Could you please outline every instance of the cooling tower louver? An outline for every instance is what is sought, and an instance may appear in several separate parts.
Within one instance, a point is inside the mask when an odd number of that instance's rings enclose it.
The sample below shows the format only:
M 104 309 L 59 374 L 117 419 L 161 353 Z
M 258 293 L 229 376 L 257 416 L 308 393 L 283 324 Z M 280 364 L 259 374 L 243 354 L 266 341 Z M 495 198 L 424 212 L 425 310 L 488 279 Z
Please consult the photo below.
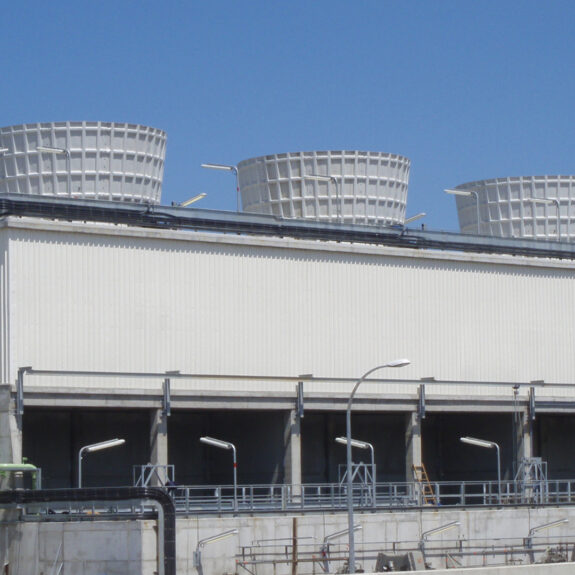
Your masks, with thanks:
M 0 193 L 32 194 L 36 195 L 160 204 L 166 144 L 166 134 L 158 129 L 134 124 L 101 122 L 56 122 L 18 125 L 0 128 Z
M 349 151 L 310 151 L 270 155 L 249 159 L 238 163 L 238 175 L 243 211 L 252 213 L 269 214 L 284 218 L 298 218 L 347 224 L 382 225 L 404 224 L 410 164 L 408 159 L 399 155 L 375 152 Z
M 470 182 L 457 186 L 455 190 L 474 192 L 468 196 L 456 196 L 456 201 L 461 233 L 476 234 L 503 237 L 532 238 L 554 240 L 569 240 L 575 237 L 575 176 L 547 175 L 500 178 Z

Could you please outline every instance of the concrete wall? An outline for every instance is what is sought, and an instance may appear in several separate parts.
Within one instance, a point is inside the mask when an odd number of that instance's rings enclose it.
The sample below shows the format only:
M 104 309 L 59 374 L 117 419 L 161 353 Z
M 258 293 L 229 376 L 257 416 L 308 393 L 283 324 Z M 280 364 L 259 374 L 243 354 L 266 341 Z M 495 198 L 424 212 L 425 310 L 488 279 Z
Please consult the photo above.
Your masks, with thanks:
M 319 514 L 306 516 L 210 517 L 178 518 L 176 548 L 178 573 L 195 573 L 194 554 L 200 541 L 236 528 L 238 533 L 201 547 L 201 562 L 204 575 L 246 572 L 242 565 L 259 575 L 292 575 L 293 537 L 297 538 L 297 574 L 322 573 L 320 563 L 333 572 L 341 568 L 347 555 L 347 535 L 333 539 L 327 556 L 322 555 L 321 549 L 324 538 L 347 527 L 346 514 Z M 462 511 L 445 509 L 366 514 L 356 514 L 355 521 L 363 528 L 356 532 L 356 562 L 369 572 L 374 568 L 376 555 L 379 551 L 402 553 L 418 548 L 422 533 L 455 521 L 460 521 L 460 527 L 429 537 L 425 545 L 427 562 L 437 569 L 445 568 L 446 559 L 439 546 L 448 549 L 467 566 L 481 567 L 499 565 L 506 562 L 529 563 L 528 559 L 520 550 L 530 528 L 564 518 L 575 520 L 575 510 L 569 508 L 525 509 L 508 510 L 482 510 Z M 3 555 L 10 564 L 10 573 L 49 573 L 64 563 L 63 574 L 86 575 L 152 575 L 157 568 L 155 521 L 84 522 L 29 524 L 18 525 L 17 536 L 7 539 L 7 525 L 0 526 L 0 541 L 9 543 L 8 553 Z M 568 523 L 550 530 L 540 532 L 533 539 L 537 561 L 545 547 L 569 543 L 569 552 L 575 543 Z M 460 558 L 457 551 L 469 551 L 469 555 Z M 488 571 L 484 575 L 499 575 L 499 571 Z M 493 549 L 506 549 L 505 553 L 496 554 Z
M 59 569 L 63 563 L 62 574 L 89 575 L 154 575 L 157 571 L 155 522 L 116 522 L 20 523 L 16 529 L 6 526 L 0 526 L 0 535 L 4 541 L 10 529 L 12 536 L 9 540 L 9 547 L 0 557 L 4 556 L 4 565 L 9 564 L 9 573 L 17 575 L 28 573 L 60 573 Z

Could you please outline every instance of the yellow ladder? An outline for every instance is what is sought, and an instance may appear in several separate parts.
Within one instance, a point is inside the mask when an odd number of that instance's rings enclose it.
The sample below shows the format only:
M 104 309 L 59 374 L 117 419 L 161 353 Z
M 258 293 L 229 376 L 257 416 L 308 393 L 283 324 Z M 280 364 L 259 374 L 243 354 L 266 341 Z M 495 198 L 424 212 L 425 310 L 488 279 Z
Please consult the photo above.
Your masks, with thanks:
M 420 465 L 412 465 L 413 476 L 415 481 L 420 484 L 422 489 L 421 491 L 423 499 L 424 504 L 436 505 L 436 499 L 435 495 L 434 490 L 429 480 L 425 467 L 423 463 Z

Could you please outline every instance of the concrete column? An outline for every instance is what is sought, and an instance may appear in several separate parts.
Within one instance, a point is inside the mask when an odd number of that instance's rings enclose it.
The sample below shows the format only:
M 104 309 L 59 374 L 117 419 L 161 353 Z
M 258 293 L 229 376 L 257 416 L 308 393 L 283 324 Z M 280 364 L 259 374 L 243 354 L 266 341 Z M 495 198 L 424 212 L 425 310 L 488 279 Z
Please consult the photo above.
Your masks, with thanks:
M 167 418 L 164 413 L 163 409 L 156 409 L 151 412 L 150 443 L 150 463 L 153 465 L 168 465 L 168 431 Z M 155 473 L 152 478 L 151 485 L 156 487 L 159 483 L 159 479 Z
M 406 481 L 412 481 L 413 477 L 412 466 L 422 466 L 422 460 L 421 426 L 417 412 L 409 412 L 406 417 L 405 447 L 406 449 Z
M 11 386 L 3 383 L 0 387 L 0 461 L 7 463 L 11 462 L 16 463 L 20 463 L 22 459 L 22 431 L 19 427 L 15 412 L 15 406 L 11 397 Z
M 530 418 L 528 411 L 525 411 L 520 414 L 519 420 L 520 424 L 517 430 L 517 453 L 516 455 L 518 464 L 524 459 L 533 457 L 533 423 Z
M 300 488 L 302 480 L 301 455 L 301 441 L 300 418 L 295 410 L 291 410 L 287 415 L 284 436 L 284 482 L 293 486 L 293 494 L 300 493 Z

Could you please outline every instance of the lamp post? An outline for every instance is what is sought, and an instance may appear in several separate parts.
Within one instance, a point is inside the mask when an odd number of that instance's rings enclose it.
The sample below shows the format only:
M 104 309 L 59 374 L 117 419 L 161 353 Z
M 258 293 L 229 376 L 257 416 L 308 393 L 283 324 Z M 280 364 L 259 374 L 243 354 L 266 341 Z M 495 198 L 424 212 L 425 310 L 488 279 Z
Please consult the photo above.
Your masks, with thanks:
M 196 549 L 193 556 L 193 563 L 199 574 L 199 575 L 203 575 L 203 570 L 201 558 L 201 549 L 207 544 L 222 540 L 232 536 L 238 533 L 238 529 L 235 528 L 209 537 L 208 537 L 198 541 Z
M 380 369 L 394 367 L 403 367 L 411 362 L 407 359 L 399 359 L 373 368 L 368 371 L 356 382 L 348 400 L 346 412 L 346 464 L 347 486 L 348 527 L 349 531 L 349 573 L 355 573 L 355 554 L 353 505 L 352 480 L 352 460 L 351 415 L 351 410 L 353 399 L 358 388 L 365 379 L 372 373 Z
M 348 534 L 348 529 L 344 529 L 325 536 L 321 547 L 320 552 L 322 559 L 323 568 L 325 573 L 329 573 L 329 557 L 330 541 L 338 538 Z M 358 524 L 354 526 L 354 530 L 361 530 L 362 526 Z
M 67 193 L 70 198 L 71 196 L 71 164 L 70 151 L 69 149 L 52 147 L 46 146 L 37 146 L 36 149 L 39 152 L 59 154 L 63 154 L 66 156 L 67 176 Z
M 558 199 L 554 198 L 529 198 L 533 203 L 550 204 L 555 204 L 556 208 L 557 218 L 557 235 L 558 241 L 561 241 L 560 224 L 560 203 Z
M 404 220 L 404 226 L 412 222 L 422 218 L 426 216 L 426 212 L 422 212 L 408 218 Z
M 527 548 L 531 564 L 534 562 L 533 541 L 533 535 L 538 532 L 552 528 L 569 522 L 569 518 L 564 518 L 555 521 L 531 528 L 528 534 L 528 536 L 525 542 L 525 547 Z
M 369 449 L 371 457 L 372 481 L 372 502 L 374 509 L 376 506 L 376 472 L 374 454 L 374 449 L 372 444 L 367 442 L 353 439 L 351 439 L 351 446 L 356 448 L 363 449 Z M 347 445 L 347 439 L 344 437 L 338 437 L 334 440 L 338 443 L 342 444 Z
M 479 439 L 471 437 L 461 437 L 460 441 L 464 443 L 484 448 L 490 449 L 495 448 L 497 453 L 497 463 L 498 497 L 498 503 L 501 503 L 501 477 L 500 454 L 500 450 L 499 446 L 496 442 Z
M 443 192 L 452 195 L 467 197 L 475 196 L 476 206 L 477 230 L 477 234 L 480 235 L 480 220 L 479 201 L 479 197 L 477 192 L 472 190 L 465 190 L 447 189 Z
M 238 507 L 237 496 L 237 466 L 236 449 L 234 444 L 207 436 L 205 436 L 200 438 L 200 442 L 208 445 L 222 449 L 228 450 L 232 450 L 233 458 L 233 491 L 234 511 L 237 511 Z
M 89 445 L 83 447 L 79 450 L 78 461 L 78 488 L 82 488 L 82 460 L 84 453 L 90 453 L 114 447 L 119 446 L 125 443 L 125 439 L 120 439 L 116 438 L 113 439 Z
M 236 211 L 239 212 L 240 210 L 240 191 L 237 166 L 233 165 L 229 165 L 209 163 L 202 163 L 201 167 L 209 169 L 219 170 L 224 171 L 230 171 L 235 175 L 236 185 L 237 206 Z
M 172 202 L 172 206 L 175 207 L 186 207 L 204 198 L 208 194 L 204 193 L 201 193 L 181 203 Z
M 304 178 L 305 180 L 318 181 L 333 183 L 335 187 L 336 191 L 337 215 L 339 223 L 343 223 L 343 208 L 342 203 L 343 199 L 341 195 L 337 180 L 335 176 L 327 176 L 315 174 L 305 175 Z
M 438 527 L 437 527 L 422 533 L 420 541 L 420 549 L 425 555 L 425 543 L 429 536 L 444 532 L 454 528 L 460 526 L 460 521 L 454 521 Z

